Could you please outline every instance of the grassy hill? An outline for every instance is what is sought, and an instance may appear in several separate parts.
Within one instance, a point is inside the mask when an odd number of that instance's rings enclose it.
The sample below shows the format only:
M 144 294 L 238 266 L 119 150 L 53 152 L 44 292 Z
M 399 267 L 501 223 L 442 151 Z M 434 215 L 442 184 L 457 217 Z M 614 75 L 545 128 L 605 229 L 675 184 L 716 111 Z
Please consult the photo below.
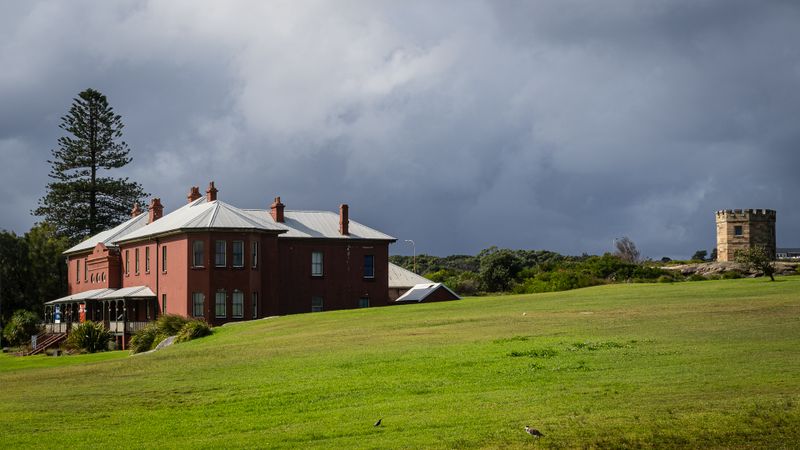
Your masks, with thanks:
M 468 299 L 464 301 L 299 315 L 260 320 L 216 329 L 213 336 L 133 358 L 122 352 L 59 358 L 36 357 L 26 358 L 0 357 L 0 447 L 301 447 L 305 448 L 604 447 L 796 447 L 800 441 L 800 277 L 784 277 L 777 282 L 755 279 L 669 284 L 612 285 L 560 293 Z M 546 434 L 538 444 L 521 430 L 528 423 Z M 384 426 L 371 426 L 380 417 Z

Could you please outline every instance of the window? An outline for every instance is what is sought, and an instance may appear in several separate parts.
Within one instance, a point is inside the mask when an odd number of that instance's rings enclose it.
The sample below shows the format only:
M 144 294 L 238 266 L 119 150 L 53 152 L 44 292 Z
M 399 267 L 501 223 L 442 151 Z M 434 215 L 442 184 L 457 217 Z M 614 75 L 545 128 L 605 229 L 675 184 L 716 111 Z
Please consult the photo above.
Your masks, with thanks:
M 217 290 L 215 298 L 215 316 L 218 318 L 226 318 L 226 292 L 223 290 Z
M 193 267 L 203 267 L 204 253 L 204 241 L 195 240 L 193 243 L 193 264 L 192 262 Z
M 251 252 L 252 258 L 252 267 L 255 268 L 258 266 L 258 258 L 259 242 L 253 240 L 252 245 L 252 254 Z
M 742 236 L 743 234 L 743 227 L 741 226 L 735 226 L 734 229 L 734 235 L 737 236 Z
M 162 294 L 162 306 L 161 310 L 162 314 L 167 314 L 167 296 L 166 294 Z
M 195 317 L 204 317 L 204 294 L 196 292 L 192 294 L 192 315 Z
M 94 283 L 94 279 L 95 275 L 93 273 L 90 277 L 91 284 L 92 283 Z
M 140 265 L 139 252 L 139 248 L 136 248 L 135 251 L 135 273 L 138 275 L 140 271 Z
M 323 275 L 323 252 L 312 252 L 311 265 L 311 275 L 314 276 L 319 277 Z
M 258 316 L 258 292 L 253 292 L 252 295 L 252 318 L 257 320 Z
M 232 260 L 233 267 L 244 267 L 244 241 L 233 241 L 232 246 L 233 262 Z
M 358 305 L 359 308 L 368 308 L 369 306 L 369 298 L 365 297 L 361 298 L 359 298 Z
M 244 296 L 242 292 L 238 290 L 234 290 L 232 296 L 232 318 L 241 318 L 244 316 L 243 312 L 243 308 Z
M 320 297 L 313 296 L 315 297 L 312 297 L 311 311 L 314 312 L 319 312 L 323 311 L 323 299 Z
M 364 263 L 363 276 L 366 278 L 374 278 L 374 255 L 364 255 Z
M 149 300 L 145 302 L 146 318 L 149 322 L 151 319 L 151 313 L 150 311 L 151 307 L 151 303 Z
M 76 282 L 80 282 L 80 259 L 76 260 Z
M 149 247 L 145 247 L 145 272 L 148 273 L 150 272 L 150 247 L 148 246 Z
M 215 243 L 215 266 L 222 267 L 226 266 L 226 241 L 222 240 L 216 240 Z
M 162 248 L 162 272 L 166 272 L 167 270 L 167 247 L 165 246 L 163 247 Z
M 125 253 L 125 274 L 128 275 L 129 273 L 129 264 L 130 260 L 129 255 L 129 250 L 126 250 Z
M 88 281 L 88 258 L 84 258 L 84 281 Z

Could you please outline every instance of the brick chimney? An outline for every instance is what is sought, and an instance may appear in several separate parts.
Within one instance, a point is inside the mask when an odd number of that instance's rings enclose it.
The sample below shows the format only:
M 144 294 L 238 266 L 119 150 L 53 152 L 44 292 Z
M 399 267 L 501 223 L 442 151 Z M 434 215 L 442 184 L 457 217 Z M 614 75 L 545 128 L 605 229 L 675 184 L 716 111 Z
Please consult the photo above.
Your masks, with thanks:
M 340 204 L 340 220 L 339 231 L 341 235 L 349 235 L 349 206 L 346 204 Z
M 284 209 L 285 205 L 281 201 L 281 199 L 278 195 L 270 206 L 270 213 L 273 219 L 277 222 L 284 223 Z
M 217 194 L 218 190 L 215 188 L 214 183 L 215 182 L 211 181 L 206 191 L 207 202 L 211 202 L 217 200 Z
M 201 196 L 199 189 L 200 188 L 196 186 L 192 186 L 190 190 L 189 194 L 187 197 L 188 203 L 190 203 L 200 198 Z
M 142 213 L 142 210 L 141 210 L 138 202 L 136 202 L 131 212 L 131 217 L 134 218 L 138 216 Z
M 160 198 L 153 198 L 150 205 L 149 210 L 149 217 L 148 224 L 153 222 L 161 218 L 163 214 L 163 206 L 161 205 Z

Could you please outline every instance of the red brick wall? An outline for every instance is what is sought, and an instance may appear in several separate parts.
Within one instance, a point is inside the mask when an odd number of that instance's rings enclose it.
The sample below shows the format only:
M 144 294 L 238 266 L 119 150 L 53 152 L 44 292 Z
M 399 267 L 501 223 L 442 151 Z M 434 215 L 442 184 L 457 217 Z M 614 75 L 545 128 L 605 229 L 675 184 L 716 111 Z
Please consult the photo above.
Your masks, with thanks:
M 323 298 L 324 310 L 331 310 L 357 308 L 361 297 L 369 298 L 370 306 L 384 306 L 389 304 L 388 293 L 388 243 L 384 242 L 347 240 L 323 240 L 278 238 L 278 250 L 280 261 L 279 314 L 310 312 L 312 297 L 317 296 Z M 311 277 L 311 253 L 320 250 L 323 254 L 323 277 Z M 364 255 L 374 255 L 374 279 L 363 278 L 363 263 Z

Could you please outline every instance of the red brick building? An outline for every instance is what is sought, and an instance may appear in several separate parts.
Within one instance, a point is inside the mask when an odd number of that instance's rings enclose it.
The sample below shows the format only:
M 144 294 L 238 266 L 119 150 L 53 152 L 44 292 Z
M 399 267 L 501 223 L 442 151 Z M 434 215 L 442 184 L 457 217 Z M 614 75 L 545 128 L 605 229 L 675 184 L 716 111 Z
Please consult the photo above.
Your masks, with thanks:
M 190 189 L 187 204 L 165 216 L 159 199 L 153 199 L 147 214 L 134 207 L 131 219 L 112 229 L 102 232 L 67 250 L 69 296 L 46 303 L 46 319 L 52 332 L 65 331 L 70 323 L 88 319 L 105 322 L 112 331 L 120 335 L 131 334 L 158 316 L 165 313 L 202 318 L 213 325 L 274 315 L 388 305 L 388 246 L 394 238 L 349 219 L 348 204 L 341 205 L 339 212 L 286 210 L 279 197 L 266 209 L 241 209 L 218 200 L 218 192 L 212 181 L 203 197 L 197 187 Z

